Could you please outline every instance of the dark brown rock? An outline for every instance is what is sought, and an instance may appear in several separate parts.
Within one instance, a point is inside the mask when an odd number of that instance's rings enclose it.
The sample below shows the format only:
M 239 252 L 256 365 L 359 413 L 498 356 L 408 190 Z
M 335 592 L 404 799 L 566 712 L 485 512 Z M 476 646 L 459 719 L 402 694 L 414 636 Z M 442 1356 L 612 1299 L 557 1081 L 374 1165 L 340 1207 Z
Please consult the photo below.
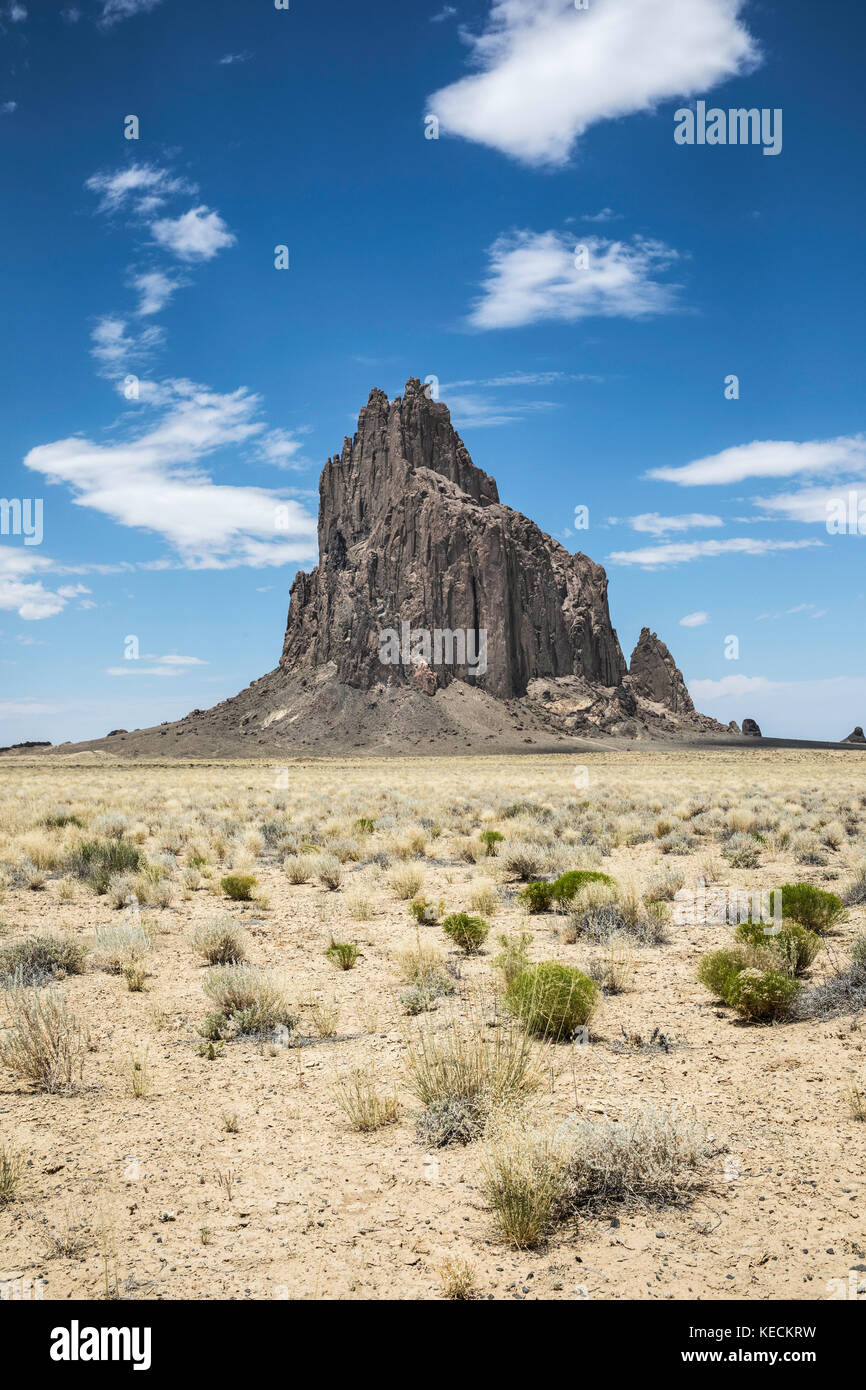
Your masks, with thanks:
M 631 657 L 629 668 L 629 683 L 636 694 L 663 706 L 674 714 L 694 714 L 694 706 L 682 675 L 666 645 L 645 626 L 642 631 Z
M 843 741 L 847 743 L 866 743 L 866 736 L 862 727 L 857 725 L 854 729 Z
M 572 555 L 525 517 L 500 503 L 495 481 L 475 466 L 451 423 L 447 405 L 428 399 L 418 378 L 407 381 L 404 397 L 391 400 L 375 389 L 359 416 L 357 433 L 325 466 L 320 480 L 319 565 L 310 574 L 300 573 L 293 584 L 281 668 L 287 673 L 335 662 L 339 680 L 365 690 L 380 682 L 403 684 L 412 681 L 411 666 L 380 661 L 380 635 L 387 630 L 415 629 L 487 633 L 486 672 L 473 677 L 471 664 L 434 663 L 432 673 L 440 689 L 456 678 L 476 680 L 479 687 L 502 700 L 524 695 L 532 678 L 578 676 L 595 685 L 618 687 L 626 667 L 608 612 L 606 572 L 582 553 Z
M 744 718 L 742 725 L 742 731 L 743 735 L 751 737 L 762 737 L 761 729 L 755 720 L 748 718 Z

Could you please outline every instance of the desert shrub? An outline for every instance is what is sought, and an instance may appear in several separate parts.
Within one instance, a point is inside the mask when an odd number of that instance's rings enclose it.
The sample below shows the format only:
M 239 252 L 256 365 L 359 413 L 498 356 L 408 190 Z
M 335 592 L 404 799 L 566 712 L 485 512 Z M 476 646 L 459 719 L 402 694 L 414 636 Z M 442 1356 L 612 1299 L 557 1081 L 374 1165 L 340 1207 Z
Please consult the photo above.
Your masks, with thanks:
M 620 940 L 614 937 L 609 940 L 607 955 L 591 960 L 586 968 L 591 979 L 607 994 L 614 995 L 625 992 L 630 985 L 635 969 L 632 945 L 628 938 Z
M 444 909 L 444 902 L 440 901 L 436 903 L 427 900 L 422 895 L 413 899 L 409 905 L 409 911 L 418 923 L 424 922 L 437 923 Z
M 701 1168 L 711 1155 L 712 1149 L 706 1129 L 696 1118 L 674 1107 L 667 1109 L 648 1104 L 627 1110 L 622 1119 L 617 1120 L 607 1117 L 570 1121 L 562 1128 L 560 1141 L 566 1152 L 567 1188 L 567 1206 L 573 1210 L 598 1200 L 637 1198 L 659 1202 L 675 1202 L 699 1181 Z
M 663 901 L 672 902 L 679 891 L 683 888 L 685 880 L 681 872 L 668 869 L 651 879 L 644 896 L 646 901 L 651 902 Z
M 343 870 L 339 859 L 336 855 L 324 854 L 317 859 L 316 873 L 320 883 L 330 891 L 338 891 L 343 883 Z
M 398 995 L 400 1004 L 406 1015 L 414 1016 L 435 1008 L 438 1000 L 455 992 L 454 977 L 449 973 L 448 964 L 438 952 L 419 945 L 416 950 L 401 952 L 396 958 L 402 977 L 409 987 Z
M 375 829 L 375 820 L 369 817 L 359 817 L 354 822 L 354 829 L 360 834 L 372 835 Z
M 399 1116 L 400 1107 L 396 1094 L 382 1094 L 374 1079 L 360 1069 L 356 1069 L 339 1081 L 335 1093 L 337 1103 L 354 1129 L 360 1132 L 371 1132 L 395 1122 Z
M 490 917 L 495 916 L 500 906 L 500 901 L 494 883 L 482 881 L 472 886 L 469 896 L 469 905 L 473 912 L 484 917 Z
M 782 917 L 792 919 L 811 931 L 822 934 L 829 930 L 844 915 L 844 907 L 840 898 L 834 894 L 806 883 L 784 884 L 781 889 Z M 770 895 L 770 913 L 775 913 L 776 889 Z
M 19 861 L 15 873 L 15 882 L 34 891 L 39 891 L 44 888 L 46 880 L 46 874 L 43 868 L 36 865 L 29 857 L 25 856 Z
M 492 1114 L 523 1101 L 540 1083 L 540 1074 L 533 1065 L 531 1043 L 525 1031 L 514 1027 L 488 1028 L 481 1018 L 466 1024 L 454 1018 L 442 1032 L 423 1027 L 407 1039 L 407 1084 L 423 1107 L 417 1122 L 419 1137 L 428 1148 L 470 1142 L 482 1134 Z
M 850 954 L 853 967 L 861 972 L 866 978 L 866 933 L 861 933 L 855 939 L 850 948 Z
M 305 855 L 291 855 L 284 860 L 283 869 L 291 884 L 298 885 L 308 882 L 315 871 L 316 860 L 311 856 Z
M 528 841 L 515 841 L 510 843 L 503 858 L 504 868 L 508 875 L 524 882 L 536 879 L 545 862 L 546 853 L 541 845 Z
M 820 842 L 814 835 L 806 833 L 795 836 L 793 843 L 794 858 L 797 863 L 821 866 L 826 865 L 828 861 Z
M 25 1157 L 21 1152 L 5 1145 L 0 1145 L 0 1209 L 12 1202 L 15 1197 L 27 1166 Z
M 778 969 L 763 970 L 748 966 L 733 977 L 728 983 L 724 1001 L 745 1017 L 753 1021 L 763 1021 L 781 1017 L 788 1013 L 801 987 L 798 980 Z
M 147 927 L 137 923 L 125 922 L 117 926 L 96 929 L 96 948 L 97 958 L 100 968 L 111 974 L 121 974 L 130 964 L 143 958 L 152 948 L 152 939 Z
M 542 962 L 523 971 L 512 980 L 506 991 L 506 1004 L 532 1035 L 559 1041 L 572 1036 L 577 1028 L 588 1023 L 597 1004 L 598 988 L 594 981 L 576 968 L 553 962 Z
M 544 1241 L 561 1210 L 567 1194 L 567 1171 L 563 1146 L 551 1135 L 529 1136 L 513 1134 L 492 1144 L 483 1162 L 483 1192 L 505 1239 L 518 1250 L 534 1249 Z
M 553 895 L 553 884 L 542 880 L 528 883 L 518 894 L 519 900 L 531 915 L 545 912 L 549 909 Z
M 220 882 L 221 888 L 226 897 L 233 901 L 247 902 L 252 901 L 253 891 L 257 884 L 257 880 L 255 876 L 247 874 L 231 874 L 223 877 Z
M 730 984 L 735 977 L 748 964 L 749 956 L 744 949 L 723 949 L 708 953 L 702 958 L 697 968 L 697 979 L 707 990 L 717 998 L 724 1000 Z
M 423 879 L 421 873 L 416 869 L 410 866 L 400 865 L 393 870 L 389 876 L 388 882 L 391 889 L 398 900 L 409 900 L 418 896 L 422 885 Z
M 786 970 L 793 975 L 800 976 L 810 967 L 823 945 L 821 937 L 795 922 L 782 923 L 779 933 L 767 934 L 761 922 L 743 922 L 736 930 L 736 939 L 752 946 L 769 949 L 776 953 Z
M 612 884 L 591 881 L 582 889 L 575 906 L 569 916 L 566 928 L 567 938 L 571 940 L 583 939 L 599 944 L 606 944 L 613 937 L 628 937 L 642 945 L 656 945 L 667 941 L 667 918 L 665 905 L 660 902 L 645 903 L 630 886 L 624 889 Z
M 295 1021 L 289 1012 L 281 987 L 262 970 L 244 963 L 216 967 L 203 982 L 204 992 L 216 1006 L 216 1010 L 209 1014 L 200 1030 L 202 1036 L 211 1040 L 223 1039 L 237 1035 L 253 1035 L 266 1036 L 281 1026 L 291 1032 Z
M 343 971 L 347 971 L 353 969 L 361 953 L 359 947 L 353 943 L 337 942 L 332 938 L 324 954 L 329 961 Z
M 374 908 L 371 899 L 360 889 L 346 896 L 345 903 L 348 913 L 356 921 L 370 921 L 374 915 Z
M 480 833 L 479 838 L 486 848 L 486 855 L 491 857 L 497 854 L 496 846 L 505 840 L 505 836 L 500 832 L 494 829 L 487 829 Z
M 53 990 L 29 989 L 16 983 L 5 991 L 8 1020 L 7 1032 L 0 1034 L 0 1064 L 10 1069 L 16 1076 L 49 1093 L 67 1093 L 73 1090 L 81 1079 L 86 1048 L 85 1030 L 80 1020 L 68 1007 L 66 1001 Z
M 109 883 L 116 875 L 129 872 L 138 872 L 144 865 L 144 857 L 138 847 L 127 840 L 120 838 L 107 841 L 94 840 L 82 841 L 73 847 L 69 854 L 66 865 L 68 872 L 85 881 L 101 896 L 107 892 Z
M 523 932 L 516 936 L 509 936 L 503 933 L 497 938 L 501 949 L 499 954 L 493 959 L 493 965 L 502 972 L 507 986 L 514 978 L 530 967 L 528 950 L 533 940 L 532 933 Z
M 471 1301 L 478 1297 L 477 1275 L 473 1266 L 466 1261 L 453 1256 L 445 1261 L 440 1269 L 443 1297 L 449 1301 Z
M 246 960 L 246 949 L 247 937 L 242 927 L 230 917 L 225 915 L 198 926 L 193 933 L 192 942 L 195 951 L 211 965 L 235 964 Z
M 571 902 L 586 885 L 592 883 L 602 883 L 611 887 L 615 887 L 615 881 L 610 876 L 600 872 L 589 870 L 571 870 L 562 874 L 550 885 L 553 898 L 560 907 Z
M 445 918 L 442 924 L 443 930 L 465 955 L 478 954 L 489 933 L 489 926 L 482 918 L 463 913 L 455 913 Z
M 42 823 L 46 828 L 55 829 L 60 829 L 65 828 L 70 825 L 83 829 L 85 824 L 83 820 L 79 815 L 62 811 L 58 811 L 48 815 L 43 819 Z
M 757 868 L 759 864 L 758 844 L 752 835 L 736 833 L 724 844 L 721 853 L 733 868 L 750 869 Z
M 9 942 L 0 951 L 0 979 L 8 981 L 13 979 L 25 986 L 39 985 L 52 978 L 62 978 L 71 974 L 81 974 L 86 968 L 87 948 L 70 936 L 45 934 L 29 936 Z
M 861 864 L 856 871 L 853 879 L 843 892 L 842 899 L 845 906 L 866 905 L 866 864 Z

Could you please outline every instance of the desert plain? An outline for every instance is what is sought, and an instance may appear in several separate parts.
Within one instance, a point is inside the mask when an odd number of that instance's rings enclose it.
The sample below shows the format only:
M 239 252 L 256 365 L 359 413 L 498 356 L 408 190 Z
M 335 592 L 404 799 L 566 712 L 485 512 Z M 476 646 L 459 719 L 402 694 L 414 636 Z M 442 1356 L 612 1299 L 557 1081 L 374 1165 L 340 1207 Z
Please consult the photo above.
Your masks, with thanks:
M 4 1297 L 170 1299 L 803 1299 L 855 1297 L 866 1279 L 866 1013 L 851 954 L 866 927 L 866 761 L 860 752 L 646 748 L 575 755 L 210 762 L 122 760 L 100 754 L 21 756 L 0 761 L 0 970 L 5 970 L 0 998 L 0 1281 Z M 677 897 L 701 884 L 752 894 L 805 882 L 841 899 L 798 983 L 793 1008 L 769 1019 L 745 1017 L 697 981 L 702 956 L 735 945 L 730 923 L 683 918 Z M 574 966 L 597 983 L 589 1024 L 554 1038 L 528 1034 L 507 999 L 508 978 L 541 961 Z M 240 968 L 206 960 L 226 940 L 268 989 L 261 1027 L 214 1021 L 217 975 Z M 41 1079 L 16 1067 L 9 1043 L 35 997 L 51 1004 L 65 1054 Z M 546 909 L 530 913 L 524 886 L 574 870 L 602 873 L 615 882 Z M 603 1181 L 575 1182 L 572 1147 L 662 1145 Z M 430 1107 L 424 1084 L 462 1080 L 467 1067 L 479 1083 L 465 1132 L 447 1129 L 454 1105 Z M 468 953 L 445 933 L 441 922 L 457 912 L 481 919 L 490 932 Z M 26 944 L 47 935 L 65 946 L 42 976 L 19 969 L 37 958 Z M 94 853 L 121 844 L 130 864 L 99 879 Z

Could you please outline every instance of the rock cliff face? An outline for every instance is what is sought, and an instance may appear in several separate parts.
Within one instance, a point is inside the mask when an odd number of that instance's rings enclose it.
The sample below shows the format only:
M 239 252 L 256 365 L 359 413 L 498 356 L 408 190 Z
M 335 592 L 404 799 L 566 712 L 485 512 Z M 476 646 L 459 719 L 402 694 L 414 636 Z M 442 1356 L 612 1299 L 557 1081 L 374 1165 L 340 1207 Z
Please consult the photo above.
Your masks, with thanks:
M 855 726 L 854 730 L 843 741 L 847 743 L 866 743 L 866 737 L 862 726 Z
M 380 683 L 412 683 L 430 693 L 457 678 L 474 682 L 500 700 L 523 696 L 533 678 L 577 676 L 594 685 L 620 687 L 626 668 L 608 610 L 606 572 L 583 554 L 572 555 L 525 517 L 500 503 L 495 480 L 474 466 L 444 404 L 428 399 L 418 379 L 409 379 L 403 397 L 390 402 L 384 393 L 374 389 L 359 417 L 357 434 L 325 466 L 320 480 L 319 565 L 311 574 L 299 574 L 292 587 L 288 624 L 280 666 L 287 673 L 335 662 L 340 681 L 366 690 Z M 486 633 L 486 662 L 426 661 L 421 680 L 415 662 L 381 662 L 381 635 L 406 623 L 411 631 L 462 632 L 477 655 L 481 632 Z
M 669 650 L 656 634 L 644 627 L 632 654 L 629 667 L 629 682 L 636 694 L 662 705 L 672 713 L 689 715 L 694 713 L 694 705 L 688 692 L 684 679 Z

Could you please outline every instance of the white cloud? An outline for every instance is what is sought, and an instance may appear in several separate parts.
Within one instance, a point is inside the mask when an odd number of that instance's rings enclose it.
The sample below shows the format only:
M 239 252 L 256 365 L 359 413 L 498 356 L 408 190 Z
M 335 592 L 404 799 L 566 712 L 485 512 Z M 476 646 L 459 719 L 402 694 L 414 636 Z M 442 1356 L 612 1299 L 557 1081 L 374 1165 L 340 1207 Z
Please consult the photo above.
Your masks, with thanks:
M 866 434 L 821 441 L 800 442 L 784 441 L 755 441 L 746 445 L 733 447 L 716 454 L 695 460 L 683 466 L 651 470 L 648 476 L 684 486 L 721 485 L 759 477 L 786 477 L 800 474 L 839 473 L 866 469 Z
M 103 6 L 100 18 L 100 22 L 106 27 L 110 27 L 140 13 L 148 13 L 159 5 L 162 0 L 103 0 Z
M 171 195 L 196 192 L 196 186 L 155 165 L 144 163 L 130 165 L 112 172 L 95 174 L 86 180 L 85 187 L 100 196 L 99 211 L 115 212 L 123 208 L 130 199 L 139 198 L 137 205 L 138 211 L 151 212 Z
M 128 334 L 126 320 L 110 315 L 98 320 L 91 333 L 91 354 L 100 364 L 105 375 L 112 379 L 125 374 L 132 365 L 139 365 L 162 342 L 162 332 L 158 327 L 152 326 L 135 335 Z
M 289 432 L 281 429 L 274 429 L 265 434 L 259 442 L 258 451 L 258 456 L 263 462 L 284 468 L 296 466 L 292 461 L 302 448 L 302 441 L 298 439 Z
M 182 286 L 184 282 L 159 270 L 154 270 L 133 274 L 132 284 L 141 298 L 136 312 L 140 316 L 148 316 L 160 312 L 170 300 L 176 290 Z
M 16 111 L 18 104 L 15 100 L 9 100 L 4 102 L 0 108 L 3 114 L 12 114 Z
M 25 6 L 13 0 L 8 9 L 7 14 L 11 22 L 16 23 L 25 22 L 28 16 L 28 12 Z
M 678 286 L 659 282 L 655 277 L 679 258 L 677 252 L 655 240 L 635 238 L 630 242 L 614 242 L 596 237 L 585 238 L 578 244 L 586 253 L 578 256 L 574 238 L 552 231 L 537 233 L 523 229 L 499 237 L 488 250 L 489 270 L 468 320 L 471 327 L 486 329 L 514 327 L 549 320 L 572 322 L 589 316 L 637 318 L 674 311 Z
M 228 66 L 246 62 L 253 56 L 248 50 L 236 53 L 228 53 L 219 59 L 219 65 Z
M 161 656 L 144 655 L 138 660 L 126 661 L 123 666 L 106 668 L 106 674 L 113 677 L 142 676 L 176 677 L 185 674 L 188 669 L 195 666 L 202 666 L 209 663 L 196 657 L 170 654 Z M 154 663 L 150 665 L 140 663 Z
M 451 18 L 457 14 L 457 8 L 446 4 L 440 11 L 430 17 L 430 23 L 439 23 Z
M 235 244 L 236 238 L 218 213 L 201 205 L 174 219 L 161 219 L 151 224 L 151 231 L 157 243 L 169 250 L 180 259 L 187 262 L 211 260 L 221 250 Z
M 20 547 L 0 546 L 0 610 L 16 612 L 21 619 L 27 621 L 39 620 L 56 615 L 65 607 L 67 599 L 64 595 L 47 589 L 40 579 L 35 577 L 52 569 L 52 563 L 48 557 Z
M 61 16 L 64 21 L 69 24 L 77 23 L 81 17 L 81 12 L 77 7 L 71 6 L 61 11 Z
M 698 627 L 706 624 L 709 620 L 709 615 L 706 611 L 700 610 L 686 615 L 679 620 L 679 625 L 686 627 Z
M 175 549 L 182 564 L 189 568 L 261 567 L 309 560 L 315 553 L 316 521 L 295 500 L 268 489 L 216 484 L 202 467 L 202 461 L 215 452 L 256 439 L 265 429 L 258 417 L 259 399 L 242 388 L 230 394 L 219 394 L 184 380 L 162 383 L 163 396 L 168 402 L 157 421 L 148 428 L 109 444 L 97 444 L 79 435 L 36 447 L 27 454 L 24 464 L 53 482 L 69 485 L 77 505 L 98 510 L 121 524 L 159 534 Z
M 586 223 L 603 224 L 622 219 L 622 215 L 615 213 L 610 207 L 605 207 L 595 214 L 589 215 L 585 215 L 580 219 Z
M 809 680 L 781 680 L 762 676 L 729 675 L 717 680 L 690 680 L 688 689 L 698 708 L 706 709 L 722 722 L 745 717 L 756 718 L 766 736 L 840 741 L 850 733 L 855 724 L 866 724 L 866 678 L 847 676 Z
M 689 562 L 693 560 L 731 554 L 745 554 L 756 556 L 775 551 L 793 550 L 819 546 L 823 543 L 816 540 L 790 541 L 780 541 L 752 538 L 733 538 L 726 540 L 709 540 L 686 542 L 675 542 L 629 551 L 614 552 L 607 557 L 609 562 L 626 565 L 639 565 L 645 568 L 655 568 Z
M 480 36 L 470 38 L 473 62 L 480 70 L 433 94 L 426 109 L 438 117 L 442 131 L 484 144 L 529 164 L 560 165 L 567 161 L 576 140 L 593 124 L 652 109 L 659 101 L 709 92 L 713 86 L 756 65 L 757 47 L 739 20 L 745 0 L 592 0 L 587 11 L 578 11 L 572 0 L 494 0 L 486 26 Z
M 718 679 L 692 680 L 688 686 L 693 699 L 709 704 L 731 696 L 738 698 L 759 693 L 768 693 L 779 686 L 762 676 L 752 677 L 735 674 Z
M 722 518 L 715 515 L 696 513 L 673 516 L 664 516 L 653 512 L 642 514 L 629 518 L 629 523 L 635 531 L 657 535 L 694 529 L 719 527 L 724 524 Z
M 466 428 L 497 427 L 515 423 L 527 415 L 558 408 L 555 402 L 539 401 L 519 401 L 510 396 L 505 402 L 474 393 L 450 393 L 447 402 L 455 428 Z

